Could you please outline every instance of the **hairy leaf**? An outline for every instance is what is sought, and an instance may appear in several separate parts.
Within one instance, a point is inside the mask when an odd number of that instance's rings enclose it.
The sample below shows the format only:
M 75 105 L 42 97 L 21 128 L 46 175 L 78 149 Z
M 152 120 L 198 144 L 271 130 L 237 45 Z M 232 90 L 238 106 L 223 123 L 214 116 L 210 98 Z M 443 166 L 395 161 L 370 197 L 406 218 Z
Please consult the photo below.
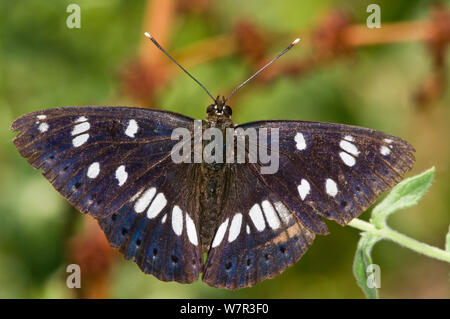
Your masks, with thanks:
M 372 278 L 369 278 L 373 270 L 368 267 L 374 264 L 373 263 L 371 255 L 371 251 L 376 242 L 377 242 L 383 237 L 365 232 L 361 234 L 361 238 L 358 243 L 353 265 L 353 272 L 357 282 L 367 297 L 371 299 L 378 299 L 379 297 L 378 291 L 375 285 L 369 283 L 373 283 Z
M 416 205 L 430 187 L 434 177 L 435 168 L 433 167 L 428 170 L 420 174 L 404 180 L 393 188 L 391 192 L 386 197 L 386 198 L 373 209 L 371 221 L 377 228 L 382 228 L 386 223 L 387 217 L 396 211 Z

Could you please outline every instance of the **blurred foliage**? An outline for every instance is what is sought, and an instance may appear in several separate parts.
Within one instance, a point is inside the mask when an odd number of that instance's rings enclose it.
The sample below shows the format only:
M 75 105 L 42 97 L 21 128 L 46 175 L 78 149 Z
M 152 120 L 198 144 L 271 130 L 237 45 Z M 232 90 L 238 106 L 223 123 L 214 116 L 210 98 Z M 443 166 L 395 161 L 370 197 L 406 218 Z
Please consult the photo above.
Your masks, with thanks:
M 81 232 L 87 218 L 76 212 L 64 201 L 44 178 L 19 156 L 11 142 L 14 134 L 8 130 L 10 123 L 21 114 L 49 107 L 72 105 L 126 105 L 155 106 L 197 118 L 204 118 L 209 99 L 194 82 L 179 71 L 163 88 L 159 88 L 151 105 L 141 105 L 123 91 L 120 74 L 136 57 L 143 40 L 143 24 L 146 1 L 86 1 L 0 0 L 0 162 L 0 298 L 65 298 L 78 296 L 76 292 L 65 287 L 66 265 L 72 262 L 68 241 Z M 418 110 L 413 99 L 416 89 L 431 71 L 432 60 L 424 44 L 417 42 L 402 43 L 358 48 L 351 57 L 336 60 L 299 77 L 279 78 L 267 84 L 250 84 L 231 101 L 236 122 L 281 118 L 345 123 L 369 127 L 400 136 L 409 141 L 417 149 L 417 161 L 413 174 L 433 165 L 438 168 L 433 192 L 426 196 L 419 207 L 411 208 L 407 215 L 392 216 L 391 223 L 396 229 L 423 241 L 441 247 L 450 220 L 449 127 L 450 97 L 447 83 L 443 95 L 428 109 Z M 200 281 L 191 285 L 161 282 L 151 276 L 142 274 L 134 263 L 115 255 L 111 271 L 107 270 L 108 297 L 131 298 L 211 298 L 215 297 L 292 298 L 359 298 L 363 296 L 352 275 L 352 260 L 359 236 L 357 231 L 328 222 L 331 236 L 319 236 L 302 260 L 275 279 L 238 291 L 229 291 L 207 287 Z M 172 26 L 168 50 L 173 51 L 213 36 L 229 33 L 240 20 L 251 21 L 263 30 L 293 34 L 299 30 L 312 29 L 329 10 L 339 8 L 350 13 L 356 23 L 365 23 L 367 5 L 373 1 L 257 1 L 209 1 L 208 12 L 178 11 Z M 439 261 L 430 260 L 390 243 L 380 243 L 373 251 L 374 258 L 381 266 L 381 297 L 450 297 L 447 266 Z M 237 85 L 254 70 L 239 55 L 231 55 L 189 68 L 214 93 L 221 93 Z M 429 16 L 431 1 L 380 1 L 382 23 L 425 19 Z M 65 25 L 67 4 L 76 2 L 82 9 L 82 29 L 68 29 Z M 288 60 L 305 55 L 309 48 L 300 45 L 282 59 Z M 269 50 L 276 53 L 287 44 L 277 40 Z M 447 62 L 446 75 L 450 71 Z

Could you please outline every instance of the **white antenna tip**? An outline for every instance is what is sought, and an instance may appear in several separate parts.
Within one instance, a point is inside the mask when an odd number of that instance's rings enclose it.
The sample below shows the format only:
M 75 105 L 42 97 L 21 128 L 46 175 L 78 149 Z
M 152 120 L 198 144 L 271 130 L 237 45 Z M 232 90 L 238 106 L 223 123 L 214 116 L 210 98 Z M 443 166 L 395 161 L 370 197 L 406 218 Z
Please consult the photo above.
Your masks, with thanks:
M 300 38 L 295 39 L 292 43 L 292 45 L 296 45 L 300 40 Z
M 151 39 L 153 37 L 147 32 L 145 32 L 144 35 L 149 38 Z

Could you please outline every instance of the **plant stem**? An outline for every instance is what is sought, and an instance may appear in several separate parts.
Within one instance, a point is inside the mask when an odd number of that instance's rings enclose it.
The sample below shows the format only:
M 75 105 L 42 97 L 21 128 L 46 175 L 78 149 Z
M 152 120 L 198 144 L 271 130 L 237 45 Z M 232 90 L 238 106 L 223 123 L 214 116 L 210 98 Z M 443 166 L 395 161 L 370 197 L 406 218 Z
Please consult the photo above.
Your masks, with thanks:
M 380 229 L 378 229 L 372 224 L 368 222 L 355 218 L 348 225 L 359 230 L 382 236 L 383 239 L 387 239 L 392 241 L 402 246 L 410 249 L 416 252 L 427 256 L 436 259 L 450 263 L 450 252 L 435 247 L 418 241 L 400 233 L 386 226 Z

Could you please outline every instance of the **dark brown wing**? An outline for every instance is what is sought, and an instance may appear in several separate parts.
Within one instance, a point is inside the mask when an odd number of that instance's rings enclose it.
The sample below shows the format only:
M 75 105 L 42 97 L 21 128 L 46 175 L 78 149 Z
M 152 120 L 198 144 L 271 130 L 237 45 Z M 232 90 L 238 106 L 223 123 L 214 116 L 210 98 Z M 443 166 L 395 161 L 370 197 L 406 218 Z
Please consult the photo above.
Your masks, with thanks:
M 251 286 L 262 280 L 276 276 L 298 260 L 310 246 L 316 233 L 324 234 L 328 231 L 321 217 L 325 217 L 344 225 L 367 209 L 381 193 L 393 187 L 414 164 L 413 147 L 401 139 L 375 130 L 337 124 L 295 121 L 265 121 L 245 124 L 239 127 L 257 129 L 268 128 L 269 135 L 264 149 L 278 154 L 279 168 L 274 174 L 261 174 L 261 168 L 268 165 L 260 163 L 230 164 L 229 178 L 236 187 L 229 189 L 222 219 L 218 221 L 216 234 L 205 267 L 204 281 L 209 285 L 234 289 Z M 272 144 L 270 135 L 279 132 L 279 145 Z
M 79 210 L 97 218 L 111 245 L 118 248 L 126 257 L 135 261 L 145 273 L 150 273 L 163 280 L 173 280 L 186 283 L 197 280 L 202 263 L 198 240 L 198 208 L 195 199 L 190 195 L 196 191 L 190 188 L 197 172 L 197 166 L 172 162 L 171 153 L 177 141 L 170 138 L 175 127 L 193 130 L 193 120 L 178 114 L 161 111 L 128 107 L 65 107 L 30 113 L 16 119 L 11 129 L 22 132 L 14 139 L 14 143 L 21 154 L 50 181 L 57 191 Z

